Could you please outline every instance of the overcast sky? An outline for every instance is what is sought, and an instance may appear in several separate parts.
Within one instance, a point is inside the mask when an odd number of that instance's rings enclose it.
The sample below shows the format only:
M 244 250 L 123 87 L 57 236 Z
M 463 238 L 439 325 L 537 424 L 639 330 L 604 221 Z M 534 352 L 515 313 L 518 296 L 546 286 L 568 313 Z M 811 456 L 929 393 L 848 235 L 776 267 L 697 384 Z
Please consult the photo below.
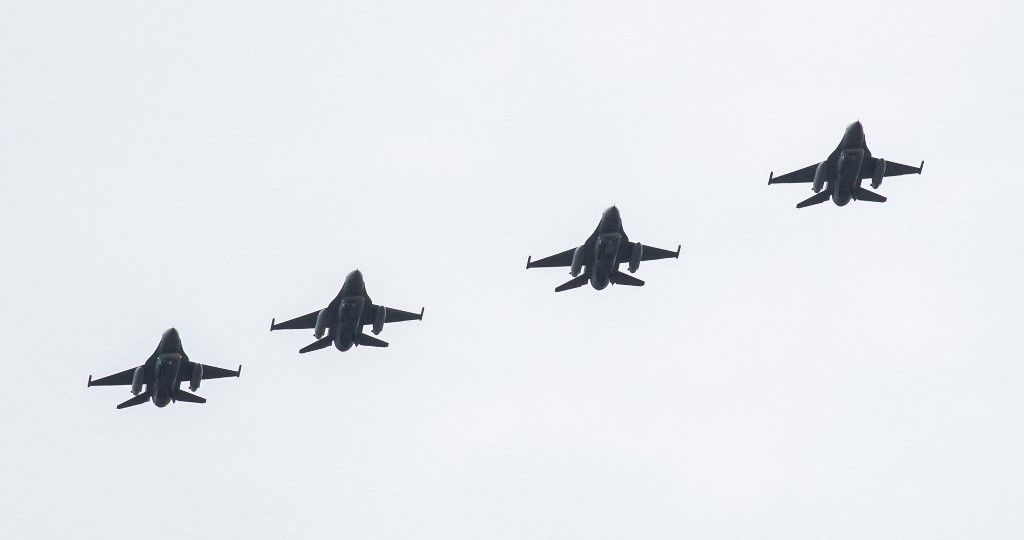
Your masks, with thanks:
M 0 323 L 4 385 L 0 397 L 0 528 L 13 538 L 436 537 L 454 538 L 1020 537 L 1024 524 L 1024 483 L 1022 147 L 1024 143 L 1024 10 L 1016 2 L 782 2 L 773 4 L 484 2 L 409 3 L 23 2 L 0 3 Z M 526 258 L 550 255 L 582 243 L 611 204 L 618 204 L 630 239 L 670 249 L 683 244 L 681 259 L 644 263 L 637 274 L 647 286 L 552 292 L 569 277 L 564 269 L 524 270 Z M 373 301 L 413 312 L 426 305 L 425 320 L 391 325 L 381 335 L 392 347 L 297 354 L 312 332 L 268 332 L 269 322 L 322 308 L 356 267 L 363 271 Z M 858 118 L 874 156 L 909 164 L 927 160 L 923 175 L 887 179 L 879 190 L 889 202 L 793 208 L 811 193 L 806 185 L 767 186 L 767 178 L 823 160 Z M 242 378 L 208 381 L 198 391 L 209 403 L 114 410 L 129 388 L 86 388 L 86 380 L 139 365 L 173 325 L 193 361 L 231 368 L 244 363 Z

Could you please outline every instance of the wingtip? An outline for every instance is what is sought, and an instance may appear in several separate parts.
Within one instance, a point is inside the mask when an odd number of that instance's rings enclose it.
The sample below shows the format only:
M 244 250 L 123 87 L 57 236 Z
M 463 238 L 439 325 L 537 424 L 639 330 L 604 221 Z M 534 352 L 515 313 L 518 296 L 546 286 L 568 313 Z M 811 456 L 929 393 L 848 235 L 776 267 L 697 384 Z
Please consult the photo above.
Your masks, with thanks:
M 678 245 L 677 246 L 677 250 L 675 255 L 675 259 L 676 257 L 678 260 L 681 250 L 681 244 L 680 244 Z
M 920 165 L 918 174 L 922 174 L 923 172 L 924 162 L 925 164 L 924 160 L 922 160 Z
M 532 261 L 532 256 L 528 256 L 528 260 L 526 266 L 527 269 L 529 269 Z
M 236 377 L 240 377 L 240 374 L 242 369 L 242 365 L 240 364 L 236 373 Z
M 91 387 L 92 377 L 91 373 L 88 378 L 87 387 Z
M 272 320 L 269 331 L 273 331 L 276 320 L 276 318 L 272 318 Z
M 421 307 L 421 311 L 419 315 L 419 320 L 422 320 L 424 315 L 425 309 L 425 307 Z
M 769 186 L 772 183 L 774 172 L 772 171 L 771 170 L 768 182 Z

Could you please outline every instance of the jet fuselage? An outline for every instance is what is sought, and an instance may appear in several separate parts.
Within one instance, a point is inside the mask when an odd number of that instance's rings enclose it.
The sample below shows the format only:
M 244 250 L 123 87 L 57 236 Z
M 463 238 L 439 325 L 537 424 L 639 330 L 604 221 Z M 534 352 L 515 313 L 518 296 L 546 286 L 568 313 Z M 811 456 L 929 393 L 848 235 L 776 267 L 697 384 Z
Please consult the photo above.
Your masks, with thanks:
M 607 287 L 611 280 L 612 273 L 618 269 L 618 255 L 623 236 L 621 219 L 618 209 L 613 206 L 605 211 L 599 224 L 595 243 L 593 247 L 594 253 L 593 261 L 587 270 L 590 276 L 590 283 L 594 289 L 601 290 Z
M 362 274 L 358 269 L 348 275 L 339 294 L 319 316 L 327 318 L 329 322 L 325 325 L 336 348 L 341 351 L 347 351 L 354 345 L 356 336 L 362 332 L 362 316 L 366 305 L 365 284 Z
M 833 160 L 825 166 L 832 171 L 826 183 L 831 191 L 831 197 L 834 203 L 839 206 L 844 206 L 852 200 L 854 190 L 861 186 L 860 172 L 865 161 L 871 158 L 870 152 L 867 148 L 863 128 L 859 121 L 848 126 Z
M 178 331 L 172 328 L 164 333 L 158 348 L 158 353 L 153 361 L 152 371 L 151 400 L 157 407 L 164 407 L 173 401 L 174 392 L 179 386 L 179 374 L 184 354 Z
M 183 360 L 187 359 L 182 347 L 180 336 L 176 329 L 172 328 L 164 332 L 158 345 L 156 355 L 141 367 L 142 382 L 150 393 L 150 399 L 157 407 L 164 407 L 173 401 L 174 393 L 180 383 L 179 374 Z

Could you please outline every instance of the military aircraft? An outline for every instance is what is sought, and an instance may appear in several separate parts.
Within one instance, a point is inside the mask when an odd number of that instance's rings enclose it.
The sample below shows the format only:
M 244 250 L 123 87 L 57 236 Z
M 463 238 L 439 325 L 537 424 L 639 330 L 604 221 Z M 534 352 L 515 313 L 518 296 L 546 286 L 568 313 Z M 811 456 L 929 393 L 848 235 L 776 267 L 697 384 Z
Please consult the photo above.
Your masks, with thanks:
M 363 333 L 363 326 L 372 325 L 371 330 L 374 335 L 378 335 L 383 329 L 384 324 L 412 320 L 422 320 L 424 309 L 418 314 L 373 304 L 366 291 L 363 275 L 358 269 L 348 274 L 338 295 L 329 303 L 327 307 L 281 323 L 276 323 L 276 319 L 272 319 L 270 331 L 285 329 L 314 329 L 315 342 L 299 350 L 301 354 L 327 347 L 333 343 L 338 350 L 347 351 L 354 345 L 381 347 L 387 347 L 388 343 Z
M 611 283 L 634 286 L 644 286 L 644 281 L 619 271 L 619 264 L 628 263 L 629 273 L 635 273 L 641 261 L 678 257 L 681 249 L 681 245 L 674 251 L 643 245 L 639 242 L 631 243 L 623 229 L 619 210 L 614 205 L 605 211 L 595 231 L 581 246 L 535 261 L 528 257 L 527 268 L 548 267 L 569 267 L 573 279 L 555 288 L 555 293 L 584 286 L 589 280 L 594 289 L 601 290 Z
M 183 350 L 178 330 L 171 328 L 163 333 L 162 337 L 154 353 L 141 365 L 94 381 L 90 374 L 87 386 L 105 386 L 130 385 L 134 397 L 118 405 L 117 409 L 138 405 L 150 400 L 158 407 L 164 407 L 174 401 L 205 403 L 206 399 L 181 389 L 180 385 L 187 381 L 192 392 L 198 389 L 202 380 L 229 377 L 239 377 L 241 369 L 241 364 L 237 371 L 191 362 Z
M 914 167 L 873 157 L 866 145 L 862 124 L 858 121 L 848 126 L 839 145 L 826 160 L 778 177 L 771 173 L 769 179 L 769 184 L 789 183 L 812 183 L 812 189 L 816 194 L 796 205 L 798 209 L 824 202 L 830 198 L 839 206 L 845 206 L 851 199 L 885 203 L 886 197 L 861 187 L 862 180 L 870 178 L 872 188 L 878 189 L 884 177 L 922 173 L 924 162 L 918 167 Z

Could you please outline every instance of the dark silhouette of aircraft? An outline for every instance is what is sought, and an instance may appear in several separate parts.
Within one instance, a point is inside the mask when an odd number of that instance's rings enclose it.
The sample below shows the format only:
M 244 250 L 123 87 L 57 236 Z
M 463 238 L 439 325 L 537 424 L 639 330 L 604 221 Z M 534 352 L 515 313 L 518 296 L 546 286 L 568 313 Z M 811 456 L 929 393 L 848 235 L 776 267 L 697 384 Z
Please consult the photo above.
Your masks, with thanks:
M 301 349 L 300 354 L 324 348 L 333 343 L 338 350 L 347 351 L 354 345 L 381 347 L 387 347 L 388 343 L 363 333 L 363 326 L 372 325 L 371 331 L 375 336 L 383 330 L 384 324 L 411 320 L 422 320 L 424 309 L 418 314 L 374 304 L 367 294 L 363 277 L 359 269 L 349 273 L 338 295 L 323 309 L 278 324 L 273 318 L 270 331 L 285 329 L 314 329 L 315 342 Z
M 877 189 L 881 184 L 884 177 L 922 173 L 924 161 L 918 168 L 878 158 L 873 158 L 866 145 L 862 124 L 858 121 L 848 126 L 839 145 L 826 160 L 778 177 L 770 173 L 769 184 L 788 183 L 811 183 L 815 195 L 797 204 L 797 209 L 821 203 L 831 198 L 836 205 L 844 207 L 851 199 L 885 203 L 886 197 L 861 187 L 863 179 L 871 179 L 871 187 Z
M 548 257 L 534 261 L 529 256 L 526 268 L 549 267 L 569 267 L 573 279 L 555 288 L 555 293 L 583 286 L 589 281 L 593 288 L 603 290 L 609 283 L 634 286 L 644 286 L 644 281 L 619 271 L 619 264 L 628 263 L 629 273 L 635 273 L 641 261 L 671 258 L 678 258 L 681 249 L 681 245 L 674 251 L 643 245 L 639 242 L 631 243 L 623 229 L 619 210 L 614 205 L 603 212 L 601 220 L 595 231 L 582 245 Z
M 190 390 L 194 392 L 198 389 L 202 380 L 229 377 L 239 377 L 242 365 L 235 371 L 192 362 L 183 350 L 178 330 L 171 328 L 163 333 L 162 337 L 154 353 L 141 366 L 95 380 L 90 375 L 87 386 L 107 386 L 130 385 L 134 397 L 118 405 L 117 409 L 138 405 L 150 400 L 158 407 L 164 407 L 174 401 L 205 403 L 206 399 L 181 389 L 180 385 L 188 381 Z

